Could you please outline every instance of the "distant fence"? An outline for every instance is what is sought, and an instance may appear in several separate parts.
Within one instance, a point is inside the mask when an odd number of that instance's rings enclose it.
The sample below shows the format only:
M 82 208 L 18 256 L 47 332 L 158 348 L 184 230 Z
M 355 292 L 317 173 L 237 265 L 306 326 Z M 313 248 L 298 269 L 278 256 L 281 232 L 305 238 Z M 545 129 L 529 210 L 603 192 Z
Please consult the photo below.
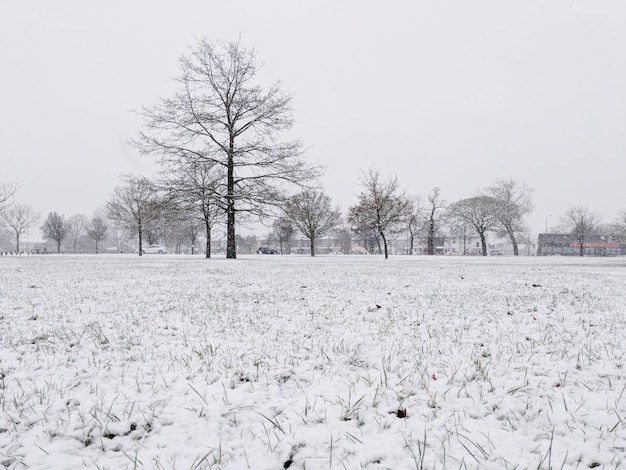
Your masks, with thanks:
M 15 256 L 24 255 L 35 255 L 46 254 L 50 253 L 46 250 L 42 251 L 38 249 L 34 249 L 30 250 L 22 250 L 18 252 L 19 251 L 0 251 L 0 256 L 10 256 L 17 255 Z

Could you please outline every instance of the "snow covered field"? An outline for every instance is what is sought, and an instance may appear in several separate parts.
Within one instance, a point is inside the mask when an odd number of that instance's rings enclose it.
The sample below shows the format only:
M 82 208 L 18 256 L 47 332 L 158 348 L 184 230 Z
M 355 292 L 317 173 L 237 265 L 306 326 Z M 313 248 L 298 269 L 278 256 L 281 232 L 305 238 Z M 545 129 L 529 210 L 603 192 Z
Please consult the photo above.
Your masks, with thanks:
M 50 256 L 0 257 L 0 467 L 21 468 L 295 469 L 626 468 L 626 259 L 405 257 L 315 257 L 248 256 L 234 261 L 171 256 Z

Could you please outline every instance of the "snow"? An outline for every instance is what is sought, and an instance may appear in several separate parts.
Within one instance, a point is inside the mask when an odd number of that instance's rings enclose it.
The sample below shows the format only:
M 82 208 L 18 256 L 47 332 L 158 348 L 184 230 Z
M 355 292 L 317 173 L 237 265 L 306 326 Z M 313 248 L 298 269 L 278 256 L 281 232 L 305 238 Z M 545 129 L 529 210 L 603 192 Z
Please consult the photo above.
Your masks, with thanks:
M 410 257 L 333 256 L 312 258 L 255 255 L 231 260 L 169 255 L 136 257 L 131 255 L 51 256 L 0 257 L 0 469 L 130 468 L 318 469 L 341 468 L 395 469 L 406 468 L 618 468 L 626 462 L 626 289 L 625 259 Z

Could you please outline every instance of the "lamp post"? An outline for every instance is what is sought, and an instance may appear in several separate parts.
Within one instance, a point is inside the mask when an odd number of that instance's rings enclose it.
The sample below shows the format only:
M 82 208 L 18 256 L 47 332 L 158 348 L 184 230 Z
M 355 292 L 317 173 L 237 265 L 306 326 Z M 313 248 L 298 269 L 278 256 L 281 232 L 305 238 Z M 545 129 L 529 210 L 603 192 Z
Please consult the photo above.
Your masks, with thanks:
M 551 214 L 550 214 L 546 216 L 545 221 L 545 228 L 544 243 L 544 247 L 546 250 L 547 252 L 548 240 L 548 218 L 552 216 Z M 544 255 L 546 254 L 548 253 L 544 253 Z
M 552 216 L 551 214 L 550 214 L 546 216 L 545 223 L 545 232 L 547 236 L 548 233 L 548 218 Z

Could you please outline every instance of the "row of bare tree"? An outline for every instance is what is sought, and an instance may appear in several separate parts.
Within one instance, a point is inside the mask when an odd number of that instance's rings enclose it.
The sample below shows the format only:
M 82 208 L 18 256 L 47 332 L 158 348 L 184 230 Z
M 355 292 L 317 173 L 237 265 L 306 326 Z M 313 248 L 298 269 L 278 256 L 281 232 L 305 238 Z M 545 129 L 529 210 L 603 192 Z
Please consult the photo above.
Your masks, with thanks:
M 78 214 L 67 219 L 56 212 L 50 212 L 40 227 L 44 239 L 55 243 L 59 254 L 62 242 L 68 238 L 71 240 L 73 251 L 76 251 L 77 243 L 85 235 L 95 242 L 95 249 L 97 254 L 99 242 L 103 240 L 108 228 L 104 217 L 95 214 L 90 220 L 84 214 Z M 15 251 L 20 253 L 20 244 L 22 237 L 27 231 L 41 220 L 41 214 L 28 204 L 12 202 L 12 198 L 17 189 L 17 184 L 0 183 L 0 218 L 4 225 L 12 231 L 15 238 Z
M 187 56 L 182 56 L 173 94 L 137 111 L 143 121 L 142 130 L 132 143 L 144 155 L 156 158 L 161 168 L 160 177 L 154 180 L 128 175 L 114 190 L 106 205 L 106 215 L 111 222 L 138 236 L 140 256 L 144 238 L 154 239 L 165 223 L 185 226 L 193 246 L 201 229 L 206 240 L 206 256 L 211 257 L 211 233 L 217 223 L 225 227 L 227 258 L 236 258 L 236 223 L 245 217 L 276 218 L 275 231 L 280 237 L 295 228 L 311 240 L 311 254 L 315 255 L 315 240 L 338 227 L 342 220 L 339 210 L 319 188 L 318 179 L 322 172 L 321 166 L 307 157 L 300 140 L 282 138 L 293 127 L 292 96 L 283 90 L 280 81 L 261 87 L 255 49 L 246 48 L 238 42 L 212 42 L 200 38 Z M 463 236 L 471 230 L 480 238 L 483 255 L 487 254 L 486 233 L 492 231 L 509 238 L 517 255 L 519 235 L 525 231 L 525 219 L 532 209 L 530 189 L 514 180 L 500 181 L 478 195 L 449 204 L 443 200 L 439 188 L 432 189 L 425 200 L 405 195 L 394 176 L 385 180 L 377 170 L 370 170 L 361 177 L 362 191 L 355 206 L 349 208 L 346 222 L 350 232 L 363 241 L 365 247 L 382 244 L 381 251 L 388 257 L 388 237 L 403 230 L 410 233 L 411 245 L 418 234 L 426 232 L 428 254 L 435 253 L 435 236 L 445 223 L 449 230 Z M 57 243 L 57 250 L 68 234 L 78 233 L 80 224 L 87 224 L 96 245 L 106 233 L 105 219 L 96 215 L 91 221 L 66 219 L 57 213 L 50 213 L 41 229 L 45 237 Z M 3 220 L 15 231 L 18 247 L 20 235 L 40 218 L 29 206 L 15 204 L 3 211 Z M 0 191 L 0 200 L 8 201 L 16 188 L 6 184 Z
M 515 255 L 519 254 L 518 239 L 526 232 L 525 221 L 533 206 L 530 190 L 524 185 L 514 180 L 503 180 L 488 188 L 481 194 L 449 204 L 443 199 L 440 188 L 434 188 L 423 202 L 420 197 L 409 197 L 400 187 L 396 177 L 383 178 L 378 170 L 372 169 L 360 176 L 362 190 L 359 194 L 357 204 L 349 208 L 346 220 L 349 230 L 369 252 L 380 251 L 388 258 L 389 251 L 388 238 L 406 232 L 409 237 L 409 253 L 413 252 L 416 238 L 427 238 L 427 254 L 435 254 L 435 239 L 445 231 L 466 238 L 472 231 L 480 238 L 483 255 L 487 255 L 486 233 L 491 231 L 510 238 Z M 329 197 L 320 191 L 305 190 L 289 199 L 283 209 L 283 215 L 275 226 L 275 235 L 282 245 L 293 226 L 311 241 L 311 255 L 315 253 L 315 239 L 339 227 L 343 223 L 339 207 L 333 208 Z
M 338 206 L 332 204 L 332 198 L 319 190 L 306 189 L 284 200 L 282 204 L 276 201 L 271 235 L 278 243 L 282 252 L 297 231 L 310 240 L 310 255 L 315 255 L 316 240 L 331 233 L 345 245 L 343 252 L 349 252 L 354 238 L 370 253 L 381 252 L 388 256 L 388 238 L 407 233 L 409 244 L 408 252 L 412 254 L 416 238 L 426 239 L 426 253 L 435 255 L 435 238 L 443 235 L 464 238 L 479 237 L 483 255 L 487 254 L 486 234 L 491 231 L 500 237 L 509 237 L 514 253 L 518 255 L 518 241 L 526 237 L 525 218 L 532 209 L 531 191 L 525 185 L 513 180 L 503 180 L 471 197 L 447 205 L 439 188 L 435 188 L 424 198 L 407 196 L 400 188 L 396 177 L 384 179 L 377 170 L 370 170 L 359 178 L 362 189 L 354 206 L 349 207 L 345 219 Z M 113 192 L 104 211 L 97 211 L 91 219 L 80 213 L 68 218 L 55 212 L 49 213 L 40 228 L 45 239 L 55 243 L 59 253 L 63 241 L 70 244 L 69 249 L 76 253 L 78 244 L 86 237 L 93 242 L 97 254 L 100 242 L 110 233 L 115 236 L 118 249 L 124 234 L 129 238 L 139 239 L 141 255 L 143 239 L 152 244 L 165 239 L 177 244 L 196 246 L 200 237 L 205 239 L 205 256 L 211 257 L 212 230 L 218 225 L 223 225 L 220 208 L 212 200 L 203 183 L 195 187 L 197 191 L 190 191 L 188 185 L 171 179 L 152 181 L 145 178 L 128 176 Z M 583 207 L 572 207 L 561 218 L 561 230 L 578 240 L 582 256 L 585 240 L 599 230 L 618 236 L 626 235 L 626 211 L 622 211 L 613 226 L 600 226 L 599 215 Z M 17 252 L 20 248 L 20 237 L 40 219 L 40 215 L 27 204 L 12 203 L 11 198 L 17 189 L 16 185 L 0 184 L 1 220 L 14 233 Z M 200 172 L 188 172 L 180 176 L 202 180 L 210 175 Z
M 322 168 L 306 159 L 300 141 L 282 141 L 280 136 L 293 126 L 291 98 L 277 82 L 264 89 L 257 83 L 256 53 L 237 42 L 215 43 L 200 39 L 190 54 L 182 57 L 174 95 L 137 112 L 143 119 L 143 130 L 133 142 L 143 155 L 156 156 L 162 168 L 162 178 L 154 183 L 130 177 L 116 189 L 107 207 L 110 218 L 136 230 L 141 248 L 144 229 L 160 216 L 156 207 L 174 207 L 198 215 L 204 226 L 207 243 L 206 254 L 210 256 L 211 227 L 221 218 L 225 219 L 228 258 L 236 258 L 235 230 L 237 214 L 265 217 L 270 214 L 278 215 L 302 232 L 311 241 L 311 255 L 315 253 L 315 240 L 337 226 L 341 218 L 338 208 L 331 208 L 330 198 L 314 187 Z M 377 171 L 373 170 L 362 177 L 363 191 L 356 206 L 350 208 L 347 220 L 354 232 L 366 238 L 371 232 L 382 241 L 384 253 L 388 256 L 387 234 L 406 228 L 415 229 L 421 217 L 419 200 L 411 200 L 399 191 L 397 179 L 383 180 Z M 491 193 L 460 201 L 450 206 L 447 212 L 460 226 L 472 228 L 478 232 L 486 255 L 485 232 L 498 228 L 508 233 L 517 255 L 517 234 L 522 228 L 523 219 L 533 207 L 526 188 L 512 181 L 490 188 Z M 429 196 L 428 253 L 434 253 L 434 237 L 439 221 L 437 212 L 444 205 L 436 188 Z M 158 198 L 154 199 L 153 185 L 160 188 Z M 287 196 L 295 189 L 301 191 L 294 196 Z

